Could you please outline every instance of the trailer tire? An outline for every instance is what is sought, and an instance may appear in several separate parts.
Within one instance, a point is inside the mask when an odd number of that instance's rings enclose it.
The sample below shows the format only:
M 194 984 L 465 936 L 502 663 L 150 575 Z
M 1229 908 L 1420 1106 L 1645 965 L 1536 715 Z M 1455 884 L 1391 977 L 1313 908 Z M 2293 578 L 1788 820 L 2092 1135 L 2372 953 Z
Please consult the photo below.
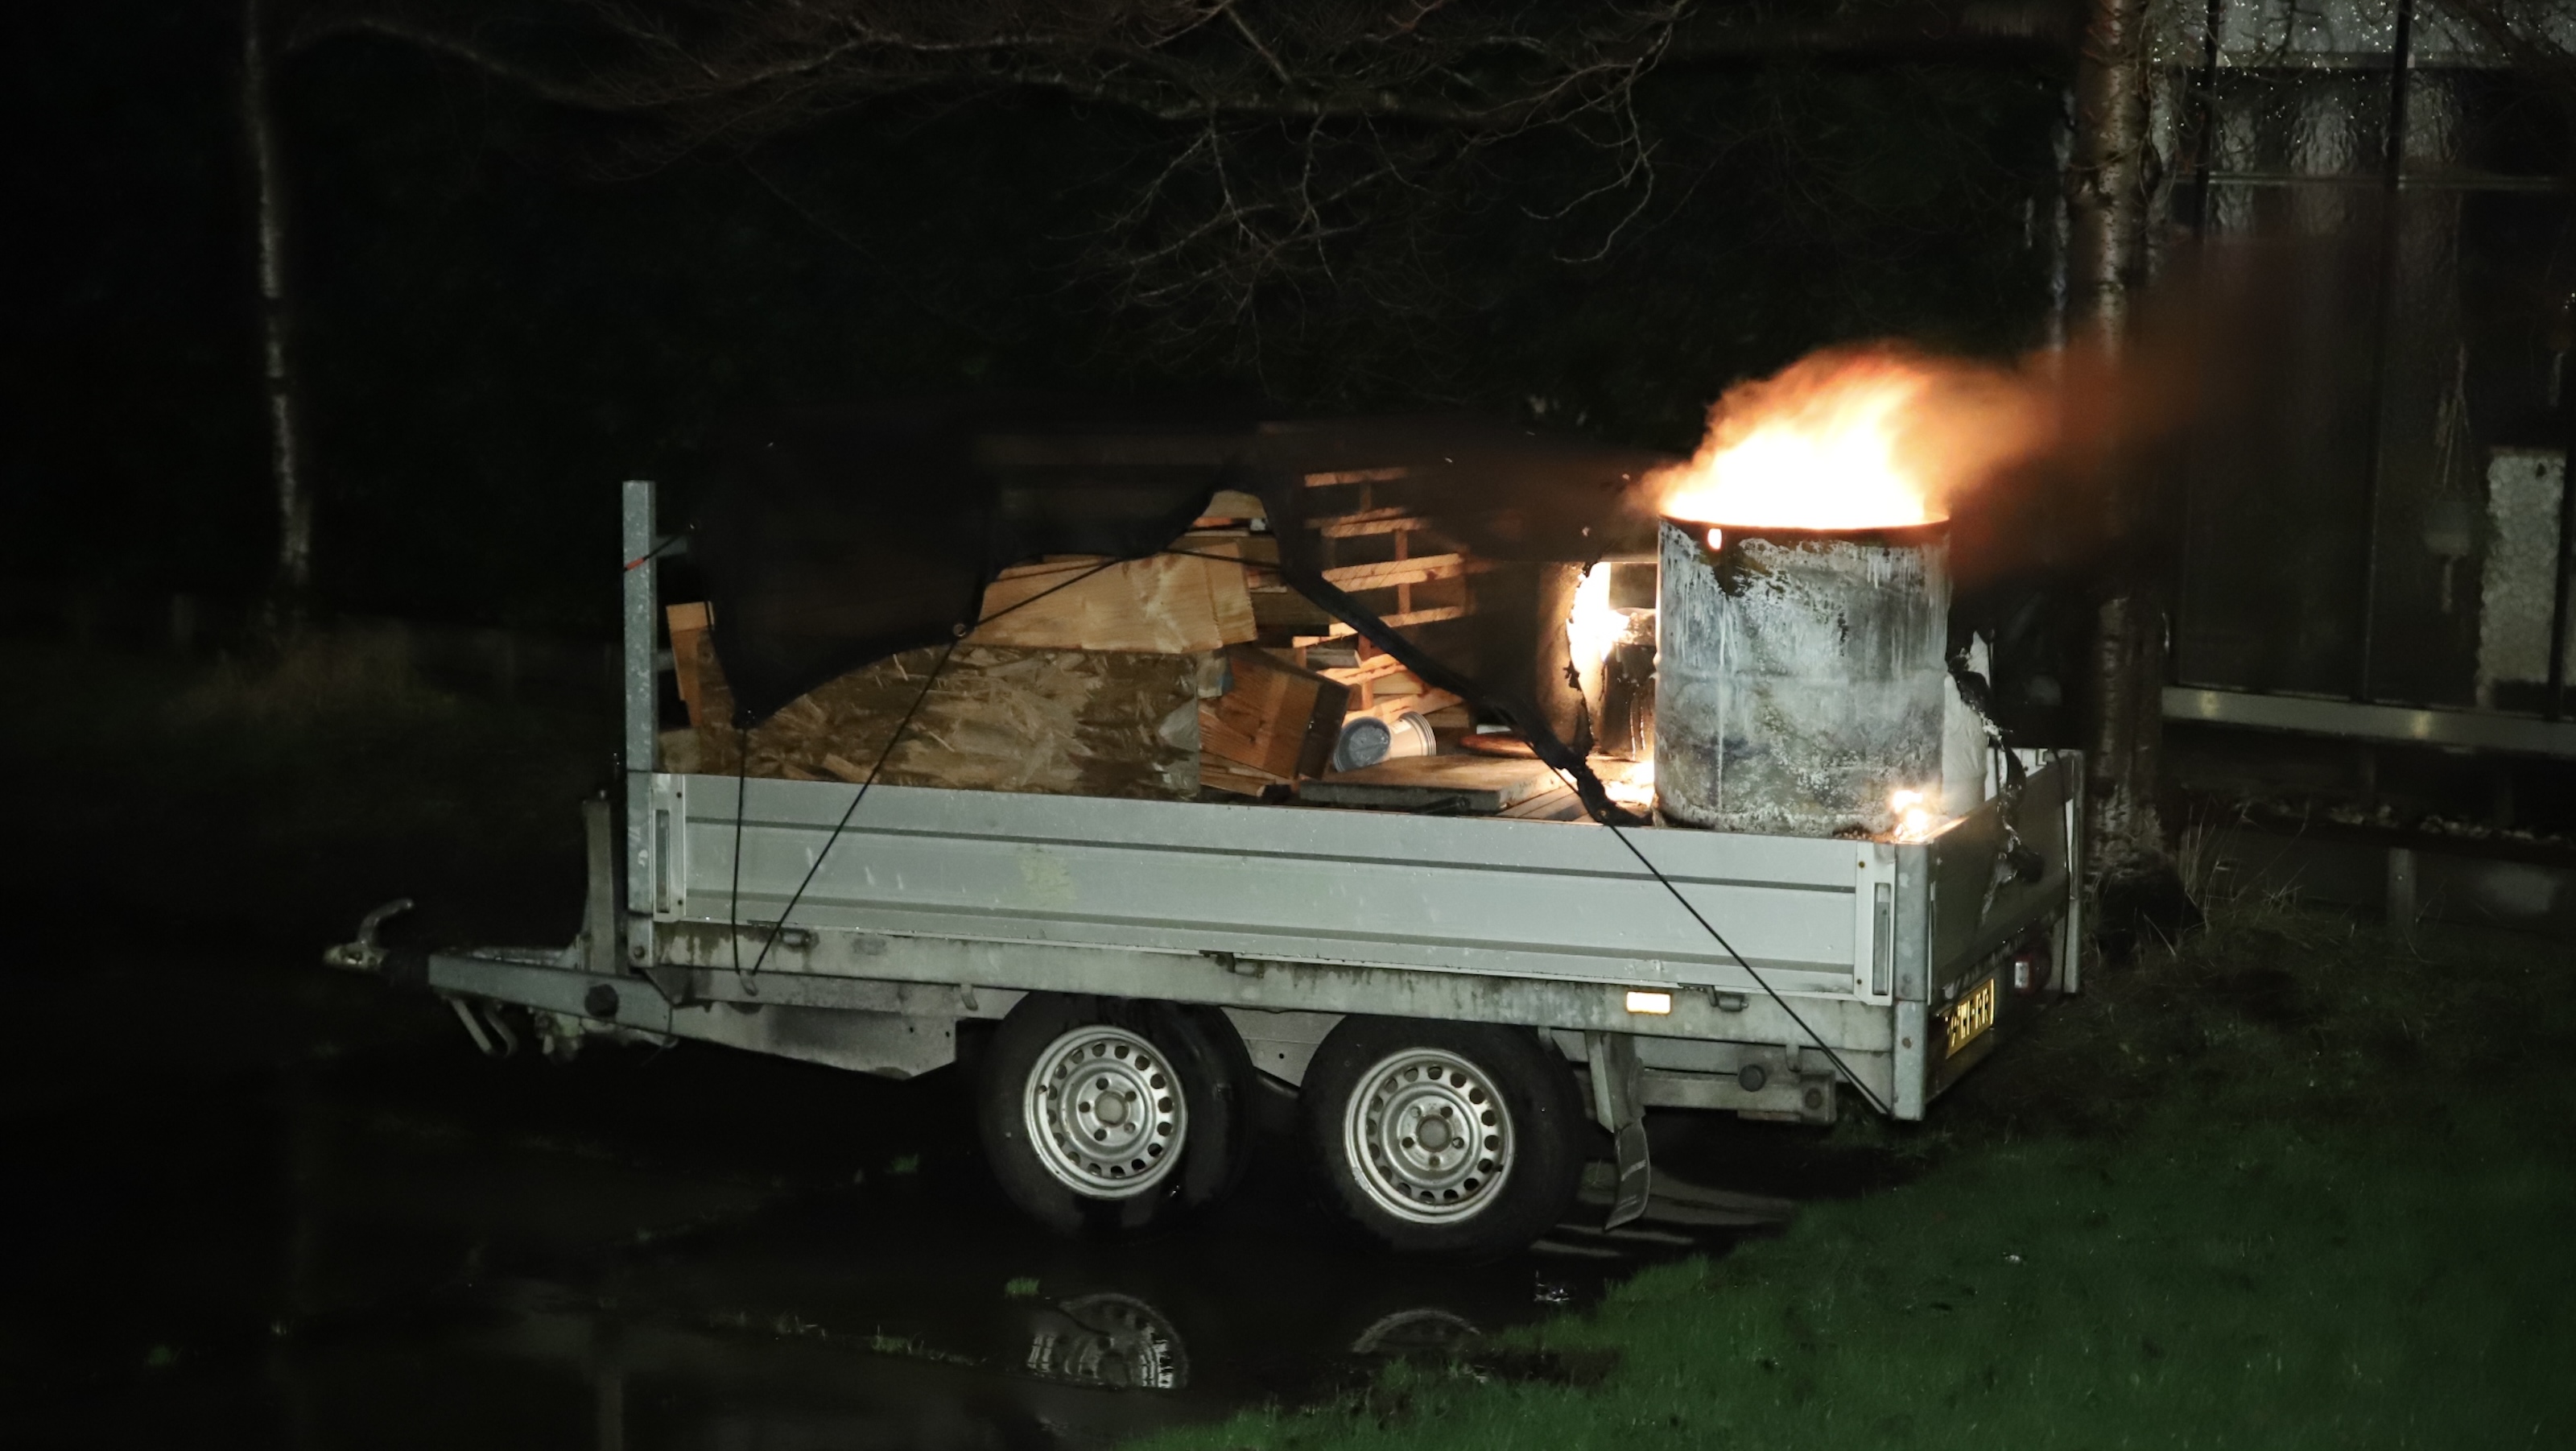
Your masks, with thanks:
M 1229 1021 L 1215 1009 L 1104 997 L 1031 993 L 1007 1015 L 986 1046 L 978 1090 L 977 1122 L 988 1164 L 1004 1194 L 1026 1214 L 1059 1233 L 1079 1237 L 1120 1237 L 1162 1228 L 1223 1198 L 1242 1179 L 1255 1137 L 1250 1059 Z
M 1310 1142 L 1343 1209 L 1370 1236 L 1401 1252 L 1460 1257 L 1506 1253 L 1525 1247 L 1561 1221 L 1581 1184 L 1587 1123 L 1569 1067 L 1533 1031 L 1492 1025 L 1353 1016 L 1340 1023 L 1320 1046 L 1303 1082 Z

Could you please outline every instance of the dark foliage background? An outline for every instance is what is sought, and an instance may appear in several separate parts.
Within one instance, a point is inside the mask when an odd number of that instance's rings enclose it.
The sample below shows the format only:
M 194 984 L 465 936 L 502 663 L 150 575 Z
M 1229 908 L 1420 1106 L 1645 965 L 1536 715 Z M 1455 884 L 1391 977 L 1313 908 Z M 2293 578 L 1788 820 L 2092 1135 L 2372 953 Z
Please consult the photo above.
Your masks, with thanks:
M 381 39 L 338 38 L 288 56 L 281 69 L 305 424 L 318 499 L 317 594 L 324 610 L 604 630 L 615 480 L 646 475 L 692 490 L 726 421 L 748 411 L 990 387 L 1156 391 L 1234 386 L 1318 412 L 1466 406 L 1632 443 L 1684 449 L 1722 387 L 1826 343 L 1890 334 L 1981 352 L 2030 346 L 2044 324 L 2058 77 L 2034 62 L 1768 59 L 1671 67 L 1650 75 L 1636 99 L 1658 162 L 1654 196 L 1600 261 L 1576 262 L 1608 229 L 1600 207 L 1551 216 L 1541 204 L 1584 164 L 1576 139 L 1539 133 L 1485 153 L 1474 188 L 1424 199 L 1423 225 L 1353 232 L 1333 261 L 1348 285 L 1278 282 L 1241 315 L 1120 307 L 1098 263 L 1106 220 L 1132 197 L 1165 124 L 1053 97 L 924 93 L 870 103 L 744 151 L 698 151 L 639 172 L 609 121 L 552 108 L 454 63 Z M 8 302 L 5 571 L 22 592 L 255 596 L 266 581 L 272 527 L 257 380 L 247 170 L 238 121 L 239 8 L 107 0 L 28 13 L 14 54 Z

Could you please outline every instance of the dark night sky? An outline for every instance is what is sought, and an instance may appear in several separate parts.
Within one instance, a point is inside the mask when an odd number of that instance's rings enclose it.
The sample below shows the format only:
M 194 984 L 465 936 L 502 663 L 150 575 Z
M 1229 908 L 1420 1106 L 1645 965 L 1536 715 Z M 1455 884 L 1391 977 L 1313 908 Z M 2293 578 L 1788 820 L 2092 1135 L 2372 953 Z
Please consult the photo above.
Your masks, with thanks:
M 2058 79 L 2027 59 L 1952 66 L 1771 64 L 1673 69 L 1641 97 L 1665 168 L 1654 207 L 1602 263 L 1554 260 L 1594 217 L 1538 221 L 1522 199 L 1550 196 L 1578 160 L 1542 138 L 1499 157 L 1477 202 L 1435 218 L 1430 249 L 1405 256 L 1421 306 L 1396 312 L 1359 287 L 1282 292 L 1260 310 L 1257 353 L 1237 320 L 1117 312 L 1082 260 L 1122 182 L 1161 139 L 1144 121 L 1035 96 L 928 95 L 873 104 L 752 149 L 618 168 L 618 133 L 391 42 L 339 39 L 290 56 L 281 70 L 307 439 L 319 501 L 318 580 L 323 607 L 560 627 L 599 625 L 607 599 L 591 573 L 620 476 L 693 482 L 725 421 L 759 409 L 981 387 L 1263 389 L 1291 408 L 1334 410 L 1464 405 L 1507 414 L 1548 399 L 1548 421 L 1627 441 L 1684 446 L 1721 387 L 1826 342 L 1894 333 L 1975 349 L 2017 349 L 2037 336 L 2046 260 L 2029 241 L 2027 207 L 2045 202 Z M 237 119 L 238 7 L 109 1 L 30 14 L 17 46 L 10 392 L 8 569 L 24 589 L 151 596 L 177 588 L 243 599 L 264 582 L 270 523 L 256 363 L 247 169 Z M 1375 266 L 1365 228 L 1346 262 Z

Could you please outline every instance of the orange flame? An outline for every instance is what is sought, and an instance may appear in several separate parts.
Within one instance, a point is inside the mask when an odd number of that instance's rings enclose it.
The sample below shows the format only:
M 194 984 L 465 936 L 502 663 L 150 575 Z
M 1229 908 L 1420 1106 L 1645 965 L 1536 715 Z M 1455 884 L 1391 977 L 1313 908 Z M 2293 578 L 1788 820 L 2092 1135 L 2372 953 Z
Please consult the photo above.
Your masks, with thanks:
M 1925 805 L 1925 792 L 1901 788 L 1890 795 L 1890 807 L 1898 819 L 1890 839 L 1900 843 L 1917 843 L 1929 841 L 1944 822 Z
M 1650 809 L 1655 805 L 1654 768 L 1652 759 L 1626 762 L 1597 758 L 1592 763 L 1609 799 L 1622 806 Z
M 1815 353 L 1773 377 L 1731 387 L 1712 410 L 1708 435 L 1691 462 L 1650 475 L 1646 481 L 1662 516 L 1718 525 L 1836 530 L 1899 527 L 1945 520 L 1955 499 L 2046 445 L 2049 419 L 2043 388 L 2021 374 L 1965 361 L 1933 358 L 1893 344 Z
M 1607 652 L 1627 627 L 1628 618 L 1610 605 L 1611 568 L 1606 562 L 1589 566 L 1580 578 L 1566 626 L 1571 660 L 1579 673 L 1598 669 Z

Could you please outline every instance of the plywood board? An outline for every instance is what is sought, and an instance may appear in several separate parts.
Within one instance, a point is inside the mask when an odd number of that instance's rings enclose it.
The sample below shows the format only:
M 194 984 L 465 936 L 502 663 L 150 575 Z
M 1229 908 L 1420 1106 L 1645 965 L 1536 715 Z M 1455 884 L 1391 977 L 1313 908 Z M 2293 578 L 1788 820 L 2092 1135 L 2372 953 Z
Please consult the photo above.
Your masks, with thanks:
M 1208 506 L 1203 512 L 1202 521 L 1231 521 L 1267 519 L 1266 505 L 1258 495 L 1247 491 L 1221 489 L 1214 492 Z
M 1199 653 L 1255 639 L 1259 628 L 1246 581 L 1239 536 L 1184 540 L 1174 548 L 1185 551 L 1114 563 L 1095 558 L 1058 559 L 1007 569 L 985 590 L 982 625 L 967 639 L 972 645 L 1168 654 Z
M 706 637 L 711 623 L 710 608 L 704 601 L 669 605 L 665 610 L 673 653 L 675 682 L 693 727 L 705 720 L 699 697 L 699 641 Z

